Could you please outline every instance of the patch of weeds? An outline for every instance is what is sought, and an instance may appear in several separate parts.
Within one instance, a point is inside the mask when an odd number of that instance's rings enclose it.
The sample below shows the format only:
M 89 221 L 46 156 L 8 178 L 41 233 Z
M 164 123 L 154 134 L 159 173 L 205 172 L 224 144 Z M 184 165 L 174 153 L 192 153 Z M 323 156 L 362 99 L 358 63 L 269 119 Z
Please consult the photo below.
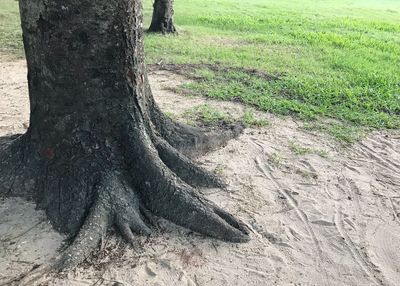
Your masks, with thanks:
M 281 166 L 283 164 L 284 158 L 281 154 L 277 152 L 272 152 L 274 153 L 269 154 L 268 158 L 268 162 L 269 162 L 277 166 Z
M 328 156 L 328 152 L 324 150 L 307 147 L 302 146 L 293 141 L 290 141 L 289 144 L 289 148 L 294 154 L 299 155 L 316 154 L 323 158 L 327 158 Z
M 218 164 L 216 168 L 214 169 L 214 173 L 217 175 L 222 175 L 223 172 L 226 168 L 226 166 L 222 164 Z
M 194 125 L 217 126 L 226 125 L 231 123 L 234 121 L 232 117 L 226 113 L 222 112 L 219 110 L 207 104 L 202 104 L 190 109 L 185 112 L 183 116 L 186 120 L 188 124 Z
M 329 156 L 328 152 L 326 150 L 318 149 L 314 151 L 316 152 L 316 154 L 323 158 L 328 158 Z
M 307 147 L 300 146 L 300 145 L 293 141 L 290 141 L 289 144 L 289 148 L 292 152 L 293 153 L 297 155 L 305 155 L 311 153 L 311 148 Z
M 187 97 L 203 96 L 202 95 L 201 93 L 196 91 L 192 88 L 193 84 L 192 82 L 188 82 L 180 85 L 173 89 L 174 90 L 170 89 L 170 90 L 177 94 Z
M 263 119 L 256 118 L 252 109 L 246 109 L 243 116 L 243 121 L 246 126 L 259 127 L 269 126 L 269 122 L 267 120 Z
M 165 115 L 171 119 L 177 119 L 177 115 L 175 113 L 168 111 L 164 112 Z
M 365 135 L 367 130 L 364 128 L 343 123 L 308 123 L 303 126 L 304 129 L 312 131 L 317 131 L 325 133 L 331 136 L 343 145 L 350 145 L 357 142 L 362 139 Z
M 215 72 L 210 69 L 206 68 L 203 68 L 196 70 L 194 76 L 195 74 L 195 77 L 203 79 L 209 81 L 213 80 L 215 77 Z

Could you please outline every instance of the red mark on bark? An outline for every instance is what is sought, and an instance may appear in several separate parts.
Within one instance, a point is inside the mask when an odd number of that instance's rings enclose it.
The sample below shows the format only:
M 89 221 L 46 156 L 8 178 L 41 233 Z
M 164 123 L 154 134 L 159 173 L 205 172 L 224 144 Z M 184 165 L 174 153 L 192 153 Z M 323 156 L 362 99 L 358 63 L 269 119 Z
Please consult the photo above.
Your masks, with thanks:
M 55 153 L 54 149 L 50 148 L 47 148 L 43 150 L 43 154 L 47 159 L 51 160 L 55 157 Z

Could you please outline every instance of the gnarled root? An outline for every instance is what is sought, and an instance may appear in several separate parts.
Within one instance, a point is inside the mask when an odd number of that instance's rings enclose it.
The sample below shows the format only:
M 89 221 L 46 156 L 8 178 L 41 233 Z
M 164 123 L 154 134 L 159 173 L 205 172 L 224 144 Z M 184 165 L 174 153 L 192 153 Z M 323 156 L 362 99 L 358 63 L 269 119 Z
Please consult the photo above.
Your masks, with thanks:
M 203 187 L 217 187 L 221 188 L 225 187 L 225 184 L 219 177 L 194 163 L 187 157 L 180 153 L 165 140 L 161 137 L 157 137 L 157 138 L 153 140 L 155 146 L 161 159 L 169 169 L 187 183 L 194 186 Z
M 218 131 L 206 130 L 202 128 L 190 126 L 173 120 L 168 117 L 163 113 L 155 102 L 151 94 L 151 90 L 147 78 L 145 81 L 146 86 L 145 91 L 148 95 L 146 104 L 148 113 L 151 121 L 155 129 L 160 135 L 164 139 L 179 152 L 190 158 L 196 157 L 223 146 L 230 140 L 239 136 L 243 131 L 245 127 L 241 124 L 235 124 Z
M 139 122 L 139 126 L 134 126 L 127 132 L 133 136 L 127 136 L 126 148 L 132 150 L 131 155 L 135 158 L 139 158 L 134 165 L 131 166 L 131 170 L 136 174 L 140 174 L 141 179 L 138 186 L 140 193 L 140 198 L 146 207 L 156 215 L 163 217 L 177 224 L 188 228 L 194 231 L 223 240 L 235 242 L 243 242 L 249 240 L 247 230 L 242 223 L 232 217 L 228 217 L 221 209 L 200 198 L 197 192 L 181 178 L 178 174 L 173 172 L 158 153 L 144 127 L 141 128 L 140 118 L 138 116 L 134 121 Z M 141 138 L 132 142 L 132 138 Z
M 114 224 L 128 243 L 134 243 L 134 234 L 150 235 L 152 231 L 144 222 L 140 213 L 139 204 L 139 199 L 134 191 L 128 187 L 121 175 L 117 174 L 110 174 L 105 176 L 103 180 L 97 189 L 97 196 L 93 205 L 80 231 L 70 246 L 65 250 L 57 261 L 54 266 L 57 271 L 66 271 L 74 267 L 84 260 L 97 247 L 109 228 Z
M 239 136 L 243 130 L 243 126 L 239 124 L 228 126 L 224 129 L 216 131 L 203 129 L 198 127 L 189 126 L 182 123 L 176 122 L 166 117 L 165 119 L 158 122 L 155 126 L 165 140 L 167 141 L 180 152 L 189 157 L 194 158 L 202 155 L 210 151 L 214 150 L 227 144 L 228 141 Z

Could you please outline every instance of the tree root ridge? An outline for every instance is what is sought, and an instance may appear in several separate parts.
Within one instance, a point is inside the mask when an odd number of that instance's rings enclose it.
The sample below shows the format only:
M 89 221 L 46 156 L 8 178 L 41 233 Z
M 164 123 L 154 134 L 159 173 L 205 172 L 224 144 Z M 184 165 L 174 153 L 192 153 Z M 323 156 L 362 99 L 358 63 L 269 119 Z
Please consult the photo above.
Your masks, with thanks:
M 174 148 L 164 139 L 158 137 L 155 141 L 155 145 L 161 160 L 165 163 L 167 167 L 176 174 L 183 180 L 187 183 L 194 186 L 203 187 L 209 187 L 224 188 L 226 185 L 219 177 L 203 168 L 193 163 L 189 158 L 184 155 L 180 153 Z
M 129 243 L 134 243 L 134 233 L 138 234 L 151 235 L 151 230 L 144 222 L 140 213 L 139 206 L 139 199 L 136 194 L 126 183 L 119 173 L 106 175 L 96 189 L 96 197 L 85 220 L 79 232 L 71 244 L 62 254 L 57 260 L 54 266 L 57 271 L 67 271 L 73 268 L 86 259 L 99 244 L 107 232 L 110 227 L 115 226 L 123 237 Z
M 166 116 L 155 103 L 151 103 L 152 108 L 149 111 L 150 117 L 155 129 L 160 135 L 160 136 L 181 153 L 190 158 L 198 157 L 216 149 L 225 146 L 229 140 L 236 138 L 243 133 L 244 127 L 242 124 L 235 124 L 227 126 L 223 129 L 217 131 L 186 125 L 182 123 L 174 121 Z

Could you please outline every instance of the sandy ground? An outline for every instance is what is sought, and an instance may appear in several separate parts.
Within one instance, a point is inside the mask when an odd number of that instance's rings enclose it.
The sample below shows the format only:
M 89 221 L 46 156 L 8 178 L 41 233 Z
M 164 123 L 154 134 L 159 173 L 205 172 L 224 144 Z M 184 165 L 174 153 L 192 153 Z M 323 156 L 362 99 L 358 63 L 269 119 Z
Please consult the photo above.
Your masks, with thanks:
M 231 142 L 224 148 L 209 154 L 199 160 L 204 166 L 221 174 L 229 184 L 228 191 L 212 190 L 201 190 L 206 196 L 245 221 L 253 230 L 251 242 L 244 244 L 231 244 L 201 237 L 162 220 L 162 231 L 151 239 L 139 238 L 136 248 L 125 246 L 117 236 L 111 235 L 95 257 L 65 277 L 53 277 L 41 285 L 236 285 L 400 285 L 400 132 L 375 132 L 351 148 L 345 149 L 325 135 L 312 133 L 301 128 L 301 124 L 290 119 L 257 113 L 261 117 L 267 118 L 271 124 L 266 127 L 246 130 L 240 138 Z M 50 260 L 62 243 L 63 237 L 52 230 L 43 213 L 36 210 L 34 205 L 21 199 L 7 199 L 0 202 L 0 285 L 37 265 Z M 28 122 L 29 107 L 26 83 L 26 68 L 23 61 L 0 63 L 0 136 L 24 131 Z M 163 71 L 151 72 L 150 78 L 157 101 L 166 110 L 178 116 L 190 107 L 206 102 L 211 105 L 221 108 L 235 116 L 241 116 L 244 108 L 239 104 L 213 101 L 202 98 L 177 95 L 168 89 L 184 82 L 185 78 Z M 307 154 L 300 155 L 293 151 L 293 144 L 308 148 Z

